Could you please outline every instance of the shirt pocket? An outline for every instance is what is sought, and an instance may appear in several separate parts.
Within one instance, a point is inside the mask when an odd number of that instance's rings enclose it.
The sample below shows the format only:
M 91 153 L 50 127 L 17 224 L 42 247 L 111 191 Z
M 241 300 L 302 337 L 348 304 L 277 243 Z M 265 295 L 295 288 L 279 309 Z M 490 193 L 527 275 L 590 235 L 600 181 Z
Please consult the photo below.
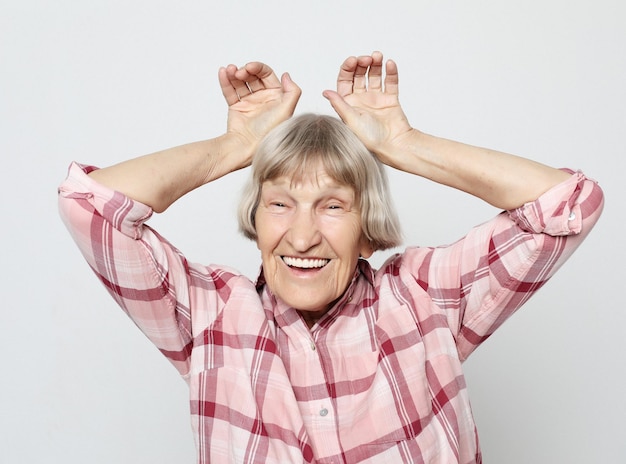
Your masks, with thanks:
M 374 355 L 375 371 L 370 388 L 363 394 L 345 401 L 348 406 L 345 417 L 353 417 L 342 429 L 346 431 L 342 439 L 348 449 L 359 446 L 394 443 L 414 439 L 432 418 L 432 403 L 429 391 L 426 371 L 424 345 L 419 329 L 410 309 L 403 304 L 381 310 L 375 327 L 375 334 L 377 351 Z
M 380 310 L 376 326 L 377 345 L 379 349 L 378 370 L 379 389 L 385 392 L 386 411 L 384 420 L 377 420 L 386 424 L 387 430 L 382 430 L 378 441 L 389 442 L 415 438 L 432 416 L 432 403 L 429 391 L 424 340 L 422 334 L 411 309 L 404 304 Z
M 225 462 L 229 460 L 228 456 L 240 453 L 246 449 L 246 443 L 252 435 L 253 427 L 257 418 L 257 412 L 254 397 L 249 386 L 249 380 L 242 370 L 228 367 L 221 366 L 194 373 L 189 380 L 190 394 L 190 408 L 192 428 L 195 436 L 200 443 L 199 450 L 202 462 Z
M 312 456 L 310 441 L 304 439 L 304 427 L 295 398 L 289 393 L 290 389 L 287 378 L 281 375 L 259 388 L 245 368 L 227 365 L 205 370 L 194 375 L 190 383 L 192 427 L 199 444 L 200 462 L 236 462 L 277 464 L 284 463 L 298 463 L 313 462 L 303 456 Z

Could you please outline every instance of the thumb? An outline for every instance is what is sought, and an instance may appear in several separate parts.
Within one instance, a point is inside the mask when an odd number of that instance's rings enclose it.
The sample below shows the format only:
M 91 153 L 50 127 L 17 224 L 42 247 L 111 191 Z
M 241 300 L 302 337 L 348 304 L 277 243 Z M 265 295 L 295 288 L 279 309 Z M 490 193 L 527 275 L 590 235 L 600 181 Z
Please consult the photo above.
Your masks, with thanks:
M 349 117 L 354 113 L 354 109 L 346 102 L 344 98 L 335 91 L 331 90 L 326 90 L 321 93 L 330 103 L 332 107 L 339 116 L 345 123 Z
M 292 94 L 297 98 L 299 98 L 301 94 L 301 90 L 298 85 L 296 85 L 289 74 L 290 73 L 285 72 L 281 77 L 281 84 L 284 92 L 287 93 Z

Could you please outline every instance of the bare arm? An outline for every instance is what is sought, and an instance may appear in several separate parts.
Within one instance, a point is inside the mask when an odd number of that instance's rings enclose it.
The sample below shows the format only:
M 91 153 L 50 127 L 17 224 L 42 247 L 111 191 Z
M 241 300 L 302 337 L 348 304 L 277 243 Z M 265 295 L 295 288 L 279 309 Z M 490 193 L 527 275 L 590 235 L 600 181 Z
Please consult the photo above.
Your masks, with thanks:
M 297 86 L 286 73 L 279 79 L 268 65 L 253 61 L 240 68 L 230 65 L 219 70 L 219 82 L 229 108 L 226 133 L 215 138 L 179 146 L 129 160 L 109 167 L 94 171 L 89 175 L 99 182 L 151 207 L 155 212 L 162 212 L 183 195 L 198 187 L 250 164 L 257 144 L 263 136 L 274 127 L 292 115 L 301 92 Z
M 557 169 L 520 157 L 484 148 L 476 147 L 426 134 L 411 127 L 399 103 L 398 94 L 398 72 L 396 64 L 389 59 L 385 64 L 385 75 L 383 79 L 383 55 L 376 51 L 370 56 L 350 57 L 345 60 L 340 69 L 336 91 L 325 90 L 324 95 L 342 119 L 383 163 L 396 168 L 472 194 L 499 208 L 512 209 L 537 198 L 543 193 L 567 178 L 568 174 Z

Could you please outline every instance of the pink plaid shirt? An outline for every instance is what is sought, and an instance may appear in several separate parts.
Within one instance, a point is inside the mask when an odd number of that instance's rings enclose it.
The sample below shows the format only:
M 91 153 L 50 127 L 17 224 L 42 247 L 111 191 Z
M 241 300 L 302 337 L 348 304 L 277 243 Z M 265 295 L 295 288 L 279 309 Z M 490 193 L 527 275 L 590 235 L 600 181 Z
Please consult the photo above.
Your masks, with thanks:
M 414 247 L 392 257 L 376 272 L 362 260 L 343 298 L 310 330 L 296 311 L 276 300 L 261 279 L 256 284 L 228 267 L 195 265 L 144 222 L 153 214 L 150 208 L 100 185 L 85 174 L 96 168 L 72 164 L 69 176 L 60 187 L 60 214 L 88 263 L 118 303 L 183 376 L 189 386 L 192 423 L 200 463 L 445 463 L 474 463 L 482 461 L 461 362 L 556 272 L 582 241 L 600 216 L 604 197 L 596 183 L 577 173 L 530 204 L 500 215 L 470 231 L 467 236 L 450 246 L 433 248 Z

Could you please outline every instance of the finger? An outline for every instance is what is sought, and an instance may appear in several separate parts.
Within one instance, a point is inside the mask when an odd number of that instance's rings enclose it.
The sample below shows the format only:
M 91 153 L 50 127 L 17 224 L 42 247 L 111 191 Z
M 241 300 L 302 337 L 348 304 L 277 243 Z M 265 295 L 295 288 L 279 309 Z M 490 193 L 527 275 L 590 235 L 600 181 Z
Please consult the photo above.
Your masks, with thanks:
M 235 88 L 232 84 L 227 68 L 221 67 L 218 71 L 218 77 L 222 93 L 228 105 L 231 106 L 239 101 L 239 97 Z
M 368 90 L 375 90 L 379 91 L 382 90 L 382 67 L 383 57 L 382 53 L 376 51 L 373 52 L 371 57 L 372 59 L 368 74 Z
M 357 65 L 354 73 L 353 84 L 353 93 L 361 93 L 367 91 L 367 72 L 372 60 L 370 56 L 360 56 L 357 60 Z
M 348 95 L 352 93 L 353 89 L 353 83 L 354 73 L 356 68 L 357 62 L 357 58 L 353 56 L 349 57 L 342 63 L 337 80 L 337 93 L 343 97 Z
M 328 99 L 331 105 L 340 118 L 347 124 L 355 110 L 344 100 L 343 96 L 338 93 L 331 90 L 326 90 L 321 94 Z
M 288 102 L 289 114 L 293 114 L 302 92 L 299 86 L 295 84 L 288 73 L 284 73 L 281 77 L 281 85 L 284 92 L 284 96 L 283 99 Z
M 240 99 L 250 94 L 251 92 L 249 88 L 246 83 L 240 80 L 232 78 L 231 80 L 231 84 L 234 88 L 237 94 L 239 99 Z
M 252 89 L 259 90 L 263 88 L 280 88 L 280 81 L 272 69 L 266 64 L 259 62 L 250 62 L 236 72 L 235 75 L 238 79 L 249 84 Z
M 233 88 L 237 95 L 238 99 L 242 99 L 251 93 L 251 91 L 246 82 L 242 80 L 237 77 L 238 70 L 235 65 L 230 65 L 226 67 L 226 76 L 230 84 Z
M 257 79 L 258 80 L 254 80 L 247 83 L 248 87 L 252 93 L 265 89 L 265 87 L 262 81 Z
M 385 93 L 393 94 L 398 95 L 399 91 L 399 84 L 398 69 L 396 64 L 393 60 L 389 60 L 386 62 L 386 66 L 385 73 L 386 71 L 385 82 Z
M 285 93 L 294 95 L 298 99 L 301 94 L 301 90 L 299 86 L 292 80 L 289 73 L 285 72 L 281 77 L 281 85 Z

